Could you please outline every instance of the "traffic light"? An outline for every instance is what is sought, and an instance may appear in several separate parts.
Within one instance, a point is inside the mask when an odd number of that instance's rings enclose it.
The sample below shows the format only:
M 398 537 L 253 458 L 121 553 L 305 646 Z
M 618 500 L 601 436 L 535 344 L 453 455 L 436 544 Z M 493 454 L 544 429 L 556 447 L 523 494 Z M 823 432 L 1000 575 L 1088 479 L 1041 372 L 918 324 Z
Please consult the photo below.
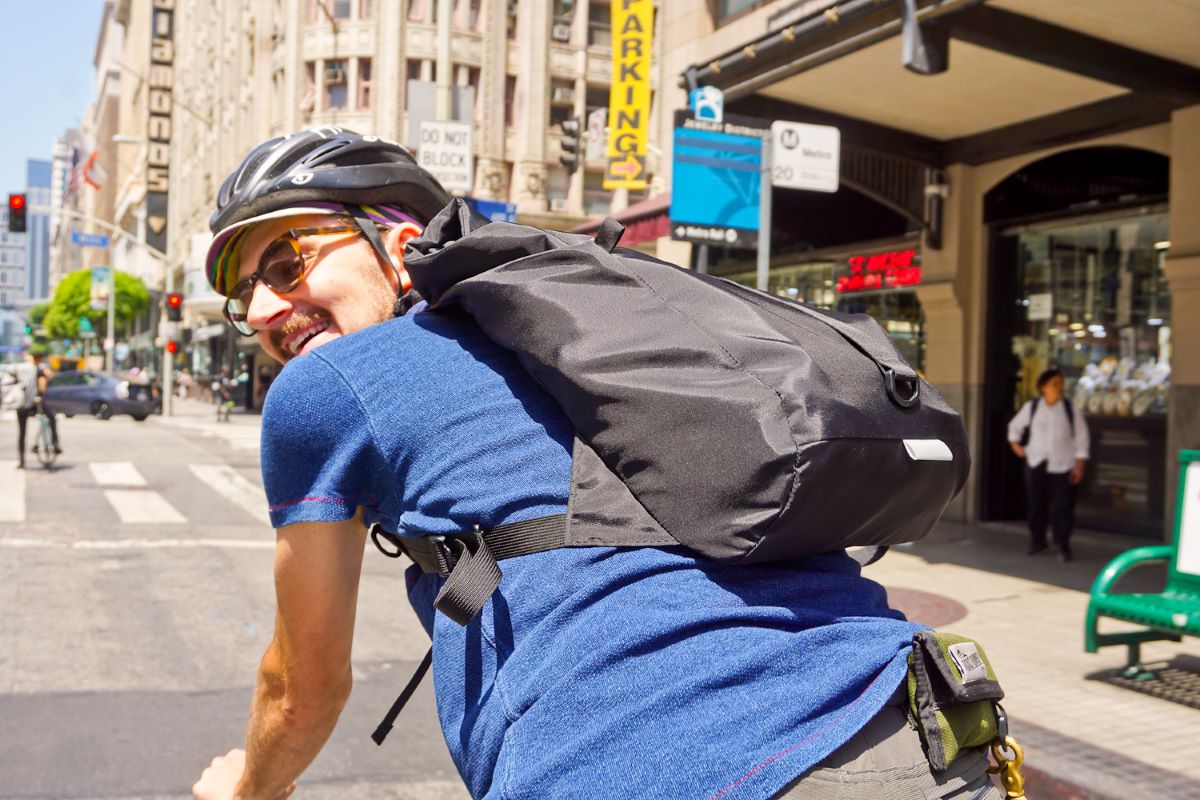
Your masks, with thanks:
M 25 232 L 27 228 L 26 214 L 27 208 L 26 195 L 22 193 L 10 193 L 8 199 L 8 228 L 9 232 Z
M 166 298 L 167 321 L 178 322 L 182 320 L 182 303 L 183 299 L 181 293 L 169 293 Z
M 173 355 L 177 353 L 178 349 L 178 343 L 173 340 L 168 340 L 166 343 L 166 350 L 168 353 Z
M 560 122 L 562 131 L 560 163 L 567 169 L 568 173 L 572 173 L 579 167 L 580 161 L 582 120 L 577 117 L 572 117 Z

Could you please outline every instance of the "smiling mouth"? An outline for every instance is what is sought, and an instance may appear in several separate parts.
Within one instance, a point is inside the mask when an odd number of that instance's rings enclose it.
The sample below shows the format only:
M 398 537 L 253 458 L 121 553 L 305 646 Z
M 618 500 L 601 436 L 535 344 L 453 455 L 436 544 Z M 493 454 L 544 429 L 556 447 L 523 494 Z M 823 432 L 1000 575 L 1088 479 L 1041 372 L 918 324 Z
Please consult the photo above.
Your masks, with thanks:
M 321 320 L 298 334 L 284 345 L 285 348 L 291 356 L 297 355 L 304 345 L 314 337 L 328 329 L 331 325 L 331 321 L 327 320 Z

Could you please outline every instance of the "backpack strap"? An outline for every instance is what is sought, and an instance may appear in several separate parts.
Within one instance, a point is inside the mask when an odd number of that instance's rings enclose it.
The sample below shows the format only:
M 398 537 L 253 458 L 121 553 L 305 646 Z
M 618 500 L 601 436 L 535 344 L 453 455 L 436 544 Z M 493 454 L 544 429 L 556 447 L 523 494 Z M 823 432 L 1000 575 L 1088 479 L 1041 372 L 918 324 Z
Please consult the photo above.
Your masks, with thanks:
M 1073 438 L 1075 434 L 1075 424 L 1074 411 L 1071 402 L 1064 396 L 1062 399 L 1067 416 L 1070 431 Z
M 460 625 L 466 625 L 477 616 L 499 585 L 502 574 L 496 561 L 563 547 L 566 543 L 566 514 L 559 514 L 503 525 L 484 531 L 477 524 L 471 531 L 459 534 L 415 537 L 404 537 L 386 531 L 376 522 L 368 528 L 372 541 L 383 554 L 393 559 L 405 553 L 424 573 L 445 576 L 446 581 L 434 601 L 434 606 Z M 382 745 L 394 723 L 431 666 L 432 647 L 372 735 L 377 745 Z M 390 543 L 391 548 L 384 546 L 383 541 Z
M 425 573 L 439 575 L 448 579 L 435 599 L 434 606 L 463 627 L 478 614 L 499 585 L 501 574 L 497 561 L 566 546 L 566 514 L 559 514 L 498 526 L 486 531 L 477 526 L 473 530 L 459 534 L 415 537 L 401 536 L 385 531 L 377 522 L 370 527 L 371 539 L 381 552 L 393 559 L 404 553 Z

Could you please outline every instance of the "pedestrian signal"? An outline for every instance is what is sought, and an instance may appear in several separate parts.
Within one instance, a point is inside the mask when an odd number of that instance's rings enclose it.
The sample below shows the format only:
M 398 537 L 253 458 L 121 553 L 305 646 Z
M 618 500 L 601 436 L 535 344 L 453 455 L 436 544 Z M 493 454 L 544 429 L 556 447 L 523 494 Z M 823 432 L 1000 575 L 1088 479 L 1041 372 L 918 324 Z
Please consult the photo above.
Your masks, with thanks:
M 178 322 L 182 320 L 182 303 L 183 299 L 181 293 L 169 293 L 166 298 L 167 321 Z
M 26 218 L 27 208 L 26 195 L 22 193 L 10 193 L 8 200 L 8 228 L 9 232 L 25 232 L 27 229 L 27 222 Z
M 577 116 L 562 121 L 560 124 L 562 131 L 560 162 L 570 173 L 575 171 L 579 166 L 580 160 L 582 121 Z

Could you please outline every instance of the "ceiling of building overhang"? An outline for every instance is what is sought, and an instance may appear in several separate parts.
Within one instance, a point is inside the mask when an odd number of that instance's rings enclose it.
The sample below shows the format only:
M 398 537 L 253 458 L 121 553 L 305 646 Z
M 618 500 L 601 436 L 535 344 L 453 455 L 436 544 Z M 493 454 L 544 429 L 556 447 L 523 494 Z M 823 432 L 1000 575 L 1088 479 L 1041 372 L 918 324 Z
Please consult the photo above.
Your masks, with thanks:
M 1102 39 L 1200 68 L 1200 0 L 989 0 L 988 5 L 1032 17 Z
M 789 102 L 851 116 L 938 139 L 952 139 L 989 130 L 1123 94 L 1126 89 L 955 40 L 951 44 L 948 72 L 922 77 L 901 66 L 901 39 L 894 37 L 762 89 L 758 93 Z

